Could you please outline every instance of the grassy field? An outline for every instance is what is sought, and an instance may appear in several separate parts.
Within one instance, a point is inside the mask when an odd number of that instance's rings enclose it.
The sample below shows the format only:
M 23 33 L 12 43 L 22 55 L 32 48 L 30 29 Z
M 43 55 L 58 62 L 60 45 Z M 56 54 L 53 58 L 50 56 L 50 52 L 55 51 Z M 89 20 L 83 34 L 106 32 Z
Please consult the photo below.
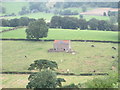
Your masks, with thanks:
M 27 3 L 29 2 L 2 2 L 2 6 L 6 8 L 6 14 L 10 14 L 13 13 L 18 14 L 19 10 L 20 12 L 23 6 L 27 6 L 27 8 L 29 4 Z
M 117 44 L 107 43 L 98 43 L 90 42 L 92 43 L 84 42 L 73 42 L 71 43 L 72 49 L 76 51 L 76 53 L 77 54 L 73 55 L 69 53 L 62 52 L 58 53 L 48 53 L 47 51 L 51 48 L 53 47 L 53 42 L 44 42 L 26 41 L 1 41 L 2 43 L 2 71 L 19 71 L 17 72 L 25 71 L 29 71 L 27 70 L 29 66 L 34 60 L 43 59 L 52 60 L 57 62 L 59 67 L 58 72 L 66 72 L 67 68 L 68 70 L 69 68 L 70 72 L 78 74 L 81 73 L 89 73 L 94 71 L 92 70 L 96 70 L 96 72 L 109 72 L 112 66 L 112 63 L 116 58 L 117 60 L 118 50 L 113 50 L 112 48 L 113 46 L 117 48 L 118 48 Z M 91 47 L 91 45 L 95 45 L 95 47 Z M 113 60 L 112 56 L 116 56 L 115 57 Z M 27 58 L 24 57 L 27 56 Z M 71 66 L 72 64 L 72 68 Z
M 4 31 L 3 30 L 14 28 L 12 27 L 0 27 L 0 31 Z
M 11 75 L 3 74 L 2 77 L 1 81 L 2 79 L 2 88 L 26 88 L 26 86 L 28 83 L 28 79 L 29 75 L 21 75 L 23 74 L 15 75 Z M 87 76 L 65 76 L 59 75 L 56 77 L 61 78 L 63 78 L 67 81 L 61 84 L 64 85 L 62 86 L 72 84 L 73 83 L 78 84 L 79 83 L 83 83 L 87 81 L 88 80 L 90 80 L 94 78 L 96 76 L 89 76 L 91 77 Z M 98 77 L 97 75 L 96 77 Z
M 56 39 L 61 40 L 59 39 L 70 40 L 94 40 L 109 41 L 118 41 L 118 32 L 106 31 L 102 31 L 86 30 L 78 30 L 62 29 L 49 29 L 48 36 L 47 38 L 42 38 L 45 39 Z M 25 28 L 21 28 L 21 29 L 16 30 L 2 33 L 2 38 L 10 38 L 21 39 L 25 39 L 26 37 Z

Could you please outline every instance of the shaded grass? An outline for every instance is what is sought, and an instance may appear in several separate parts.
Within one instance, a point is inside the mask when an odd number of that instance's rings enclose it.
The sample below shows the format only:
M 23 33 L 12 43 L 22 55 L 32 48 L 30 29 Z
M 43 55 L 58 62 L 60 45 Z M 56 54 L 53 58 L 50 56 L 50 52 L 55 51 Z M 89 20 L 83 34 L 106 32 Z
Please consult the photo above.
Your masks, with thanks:
M 15 74 L 11 75 L 3 74 L 2 77 L 2 87 L 5 88 L 26 88 L 26 86 L 28 83 L 28 79 L 29 75 L 23 75 L 21 74 L 17 75 L 13 75 Z M 83 83 L 87 81 L 88 80 L 90 80 L 94 78 L 96 76 L 89 76 L 91 77 L 87 76 L 65 76 L 59 75 L 56 77 L 61 78 L 63 78 L 67 81 L 61 84 L 64 86 L 64 85 L 68 85 L 72 83 L 78 84 L 79 83 Z
M 59 72 L 66 73 L 67 71 L 65 70 L 69 69 L 70 71 L 70 72 L 78 74 L 83 73 L 93 73 L 94 70 L 99 73 L 100 72 L 109 72 L 112 66 L 112 63 L 116 58 L 117 60 L 118 50 L 113 50 L 112 48 L 113 46 L 117 48 L 118 48 L 117 44 L 107 43 L 96 43 L 74 42 L 71 43 L 72 49 L 76 51 L 76 53 L 77 54 L 73 55 L 69 53 L 62 52 L 56 53 L 48 53 L 48 50 L 53 47 L 53 42 L 47 42 L 23 41 L 2 41 L 2 71 L 9 71 L 26 72 L 29 66 L 34 60 L 43 59 L 52 60 L 57 62 L 59 67 L 58 73 Z M 91 47 L 92 44 L 96 46 L 95 47 Z M 115 58 L 113 59 L 110 57 L 114 56 Z M 24 57 L 27 56 L 27 58 Z
M 78 30 L 62 29 L 52 29 L 50 28 L 48 33 L 48 37 L 46 38 L 42 38 L 45 39 L 56 39 L 61 40 L 59 39 L 70 40 L 93 40 L 108 41 L 118 41 L 118 32 L 108 31 L 103 31 L 87 30 Z M 10 38 L 21 39 L 25 39 L 26 37 L 25 28 L 20 28 L 22 29 L 19 29 L 12 31 L 2 33 L 2 38 Z

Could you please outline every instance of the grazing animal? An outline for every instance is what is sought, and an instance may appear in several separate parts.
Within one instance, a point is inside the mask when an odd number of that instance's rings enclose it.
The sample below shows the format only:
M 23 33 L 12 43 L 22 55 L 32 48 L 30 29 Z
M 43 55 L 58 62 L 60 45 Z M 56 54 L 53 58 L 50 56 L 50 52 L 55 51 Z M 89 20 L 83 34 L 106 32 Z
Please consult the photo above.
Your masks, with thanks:
M 92 72 L 97 72 L 95 70 Z
M 96 47 L 93 45 L 91 45 L 91 47 Z
M 27 56 L 24 57 L 27 58 Z
M 115 58 L 113 55 L 112 58 Z
M 115 46 L 114 48 L 113 46 L 112 49 L 116 50 Z

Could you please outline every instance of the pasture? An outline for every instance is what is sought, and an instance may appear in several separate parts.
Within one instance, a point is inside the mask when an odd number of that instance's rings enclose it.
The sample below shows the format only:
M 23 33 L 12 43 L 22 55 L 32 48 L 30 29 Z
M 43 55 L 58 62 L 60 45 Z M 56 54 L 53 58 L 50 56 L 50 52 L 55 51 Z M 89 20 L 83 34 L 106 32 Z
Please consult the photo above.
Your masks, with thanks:
M 118 32 L 108 31 L 103 31 L 87 30 L 78 30 L 62 29 L 52 29 L 50 28 L 48 33 L 48 37 L 46 38 L 42 38 L 45 39 L 52 39 L 63 40 L 61 39 L 68 40 L 93 40 L 108 41 L 118 41 Z M 2 38 L 6 38 L 19 39 L 26 39 L 26 37 L 25 28 L 20 28 L 22 29 L 13 30 L 15 31 L 10 31 L 2 33 Z
M 2 87 L 5 88 L 26 88 L 27 82 L 28 84 L 28 79 L 29 75 L 24 75 L 20 74 L 14 75 L 16 74 L 11 75 L 3 74 L 1 80 L 2 78 Z M 95 77 L 103 77 L 101 76 L 89 76 L 91 77 L 87 76 L 67 76 L 60 75 L 56 76 L 59 78 L 63 78 L 67 81 L 65 82 L 63 82 L 62 85 L 65 86 L 63 85 L 68 85 L 73 83 L 78 84 L 79 83 L 83 83 L 87 81 L 87 80 L 91 80 Z
M 3 72 L 8 71 L 6 72 L 12 71 L 21 72 L 25 72 L 29 71 L 27 70 L 30 64 L 34 62 L 34 60 L 43 59 L 52 60 L 57 62 L 59 67 L 60 68 L 56 71 L 63 73 L 66 73 L 66 70 L 69 69 L 71 73 L 79 74 L 82 73 L 93 73 L 94 70 L 96 70 L 96 73 L 102 72 L 105 73 L 111 71 L 111 69 L 114 59 L 115 61 L 118 57 L 118 46 L 117 44 L 107 43 L 103 43 L 85 42 L 71 42 L 72 49 L 76 51 L 76 54 L 74 55 L 70 53 L 61 52 L 57 53 L 48 53 L 49 48 L 53 48 L 53 42 L 49 42 L 31 41 L 1 41 L 2 45 L 2 70 Z M 117 50 L 112 49 L 112 47 L 116 47 L 117 49 Z M 91 47 L 91 45 L 95 45 L 95 47 Z M 116 58 L 112 58 L 113 55 Z M 27 57 L 27 58 L 25 57 L 26 55 Z

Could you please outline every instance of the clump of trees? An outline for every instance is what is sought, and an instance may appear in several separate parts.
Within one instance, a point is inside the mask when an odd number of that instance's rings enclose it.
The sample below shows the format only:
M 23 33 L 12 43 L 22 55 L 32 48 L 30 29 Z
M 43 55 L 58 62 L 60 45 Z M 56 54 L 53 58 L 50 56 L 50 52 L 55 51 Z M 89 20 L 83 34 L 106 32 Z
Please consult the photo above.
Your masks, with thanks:
M 58 13 L 61 15 L 78 15 L 79 13 L 77 11 L 65 10 Z
M 47 37 L 48 29 L 47 25 L 44 19 L 39 19 L 35 21 L 29 23 L 28 28 L 26 30 L 26 36 L 27 34 L 26 38 L 29 39 L 33 39 L 34 38 L 38 40 L 40 38 Z
M 118 25 L 115 25 L 115 22 L 110 23 L 112 22 L 111 21 L 101 20 L 100 20 L 93 18 L 88 21 L 84 20 L 86 19 L 80 18 L 80 19 L 73 17 L 67 17 L 53 16 L 50 23 L 49 27 L 53 28 L 57 28 L 70 29 L 78 29 L 79 28 L 81 30 L 90 29 L 91 30 L 95 30 L 110 31 L 118 31 Z
M 35 70 L 39 69 L 39 72 L 34 73 L 29 76 L 28 78 L 29 82 L 27 86 L 25 87 L 28 89 L 35 89 L 35 90 L 39 88 L 53 88 L 62 87 L 62 82 L 67 82 L 62 78 L 57 78 L 57 75 L 55 71 L 54 72 L 55 68 L 58 68 L 58 66 L 56 62 L 43 59 L 39 60 L 34 61 L 34 63 L 30 65 L 31 66 L 27 69 L 31 70 Z
M 21 17 L 20 19 L 16 19 L 18 18 L 8 20 L 6 19 L 1 19 L 2 23 L 2 26 L 5 27 L 11 27 L 24 26 L 28 26 L 29 23 L 33 21 L 35 21 L 35 19 L 31 19 L 27 17 Z

